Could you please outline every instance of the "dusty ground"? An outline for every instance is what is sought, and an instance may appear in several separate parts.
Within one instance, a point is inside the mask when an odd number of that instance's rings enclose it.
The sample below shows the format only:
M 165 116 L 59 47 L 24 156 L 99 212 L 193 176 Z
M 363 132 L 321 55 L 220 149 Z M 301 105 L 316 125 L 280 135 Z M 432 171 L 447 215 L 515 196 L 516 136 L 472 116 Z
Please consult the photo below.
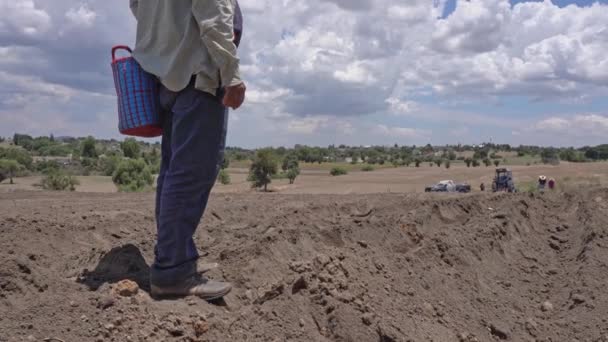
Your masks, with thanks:
M 400 193 L 423 192 L 426 185 L 430 185 L 442 180 L 451 179 L 458 182 L 467 182 L 473 186 L 473 190 L 478 190 L 481 182 L 486 183 L 488 190 L 493 177 L 494 167 L 468 168 L 462 165 L 455 165 L 450 169 L 431 167 L 426 163 L 419 168 L 412 167 L 388 168 L 379 169 L 372 172 L 352 172 L 346 176 L 332 177 L 327 170 L 304 170 L 294 185 L 289 185 L 288 180 L 274 180 L 270 187 L 274 191 L 287 194 L 349 194 L 358 193 L 362 194 L 394 192 Z M 562 163 L 558 166 L 542 165 L 520 166 L 510 166 L 514 173 L 516 184 L 524 190 L 542 174 L 557 179 L 558 187 L 575 188 L 581 184 L 591 184 L 608 186 L 608 163 L 604 162 L 579 164 L 581 163 Z M 214 188 L 215 193 L 245 193 L 252 192 L 247 177 L 247 169 L 230 169 L 232 184 L 228 185 L 219 185 Z M 116 188 L 113 184 L 110 177 L 92 176 L 90 177 L 77 177 L 82 184 L 76 188 L 80 192 L 116 192 Z M 16 178 L 16 185 L 9 185 L 8 180 L 0 184 L 0 192 L 8 192 L 18 190 L 41 190 L 35 184 L 40 183 L 40 177 Z
M 577 190 L 573 192 L 544 194 L 437 196 L 422 194 L 331 195 L 215 194 L 196 238 L 205 262 L 220 262 L 220 268 L 210 272 L 213 277 L 231 281 L 236 287 L 224 302 L 209 304 L 197 299 L 152 300 L 147 292 L 147 274 L 153 251 L 154 226 L 151 194 L 101 194 L 22 192 L 0 193 L 0 341 L 435 341 L 608 341 L 608 297 L 605 288 L 608 265 L 608 189 Z M 138 282 L 140 291 L 131 297 L 118 294 L 117 282 L 126 278 Z

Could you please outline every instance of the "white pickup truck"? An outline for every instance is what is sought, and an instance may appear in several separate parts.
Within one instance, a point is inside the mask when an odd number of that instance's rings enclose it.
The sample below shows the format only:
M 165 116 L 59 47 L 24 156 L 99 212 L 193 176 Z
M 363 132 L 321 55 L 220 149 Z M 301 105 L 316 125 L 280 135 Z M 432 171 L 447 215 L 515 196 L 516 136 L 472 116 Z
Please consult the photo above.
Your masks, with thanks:
M 471 186 L 467 184 L 463 183 L 459 184 L 456 183 L 452 180 L 445 180 L 436 184 L 425 188 L 425 192 L 456 192 L 467 193 L 471 191 Z

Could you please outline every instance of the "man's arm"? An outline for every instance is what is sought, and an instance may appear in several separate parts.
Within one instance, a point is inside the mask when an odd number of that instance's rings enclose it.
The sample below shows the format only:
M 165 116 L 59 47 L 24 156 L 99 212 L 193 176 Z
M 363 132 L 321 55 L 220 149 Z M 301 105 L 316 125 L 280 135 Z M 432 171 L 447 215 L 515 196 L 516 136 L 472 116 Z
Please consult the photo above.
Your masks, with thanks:
M 130 8 L 134 16 L 137 18 L 137 12 L 139 1 L 140 0 L 129 0 L 130 2 Z
M 214 64 L 219 68 L 222 86 L 229 87 L 238 85 L 242 83 L 239 73 L 239 59 L 237 56 L 237 50 L 234 40 L 234 0 L 193 0 L 192 5 L 192 12 L 199 25 L 202 40 L 207 48 Z

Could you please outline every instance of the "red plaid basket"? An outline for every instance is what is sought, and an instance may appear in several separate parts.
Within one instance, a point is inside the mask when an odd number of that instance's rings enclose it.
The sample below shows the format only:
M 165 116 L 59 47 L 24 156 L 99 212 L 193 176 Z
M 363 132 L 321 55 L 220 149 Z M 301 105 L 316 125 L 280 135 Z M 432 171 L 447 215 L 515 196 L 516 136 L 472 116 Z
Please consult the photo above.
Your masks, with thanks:
M 112 63 L 111 63 L 118 101 L 118 126 L 121 134 L 140 137 L 156 137 L 162 135 L 162 128 L 160 115 L 159 92 L 159 81 L 155 76 L 145 71 L 132 56 L 116 59 L 116 52 L 119 50 L 127 50 L 131 55 L 132 51 L 128 46 L 117 46 L 112 49 Z

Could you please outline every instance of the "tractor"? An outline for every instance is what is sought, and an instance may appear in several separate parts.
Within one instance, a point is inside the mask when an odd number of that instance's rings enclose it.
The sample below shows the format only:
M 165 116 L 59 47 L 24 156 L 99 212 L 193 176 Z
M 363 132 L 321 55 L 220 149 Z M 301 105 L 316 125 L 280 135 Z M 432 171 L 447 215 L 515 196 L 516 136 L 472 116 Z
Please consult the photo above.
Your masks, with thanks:
M 503 191 L 512 193 L 516 192 L 515 185 L 513 179 L 512 171 L 505 168 L 497 168 L 495 176 L 492 185 L 492 191 L 495 192 Z

